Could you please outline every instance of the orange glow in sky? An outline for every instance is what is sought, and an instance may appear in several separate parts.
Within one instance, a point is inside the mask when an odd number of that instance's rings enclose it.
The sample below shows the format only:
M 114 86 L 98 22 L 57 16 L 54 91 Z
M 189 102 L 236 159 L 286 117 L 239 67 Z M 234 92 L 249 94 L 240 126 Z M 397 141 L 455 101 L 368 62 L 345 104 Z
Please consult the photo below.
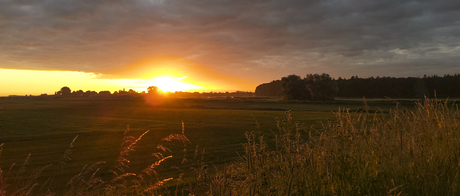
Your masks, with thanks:
M 99 79 L 97 74 L 91 73 L 71 71 L 50 71 L 28 70 L 0 69 L 0 96 L 17 95 L 34 95 L 47 94 L 51 95 L 60 90 L 62 87 L 67 86 L 73 91 L 81 90 L 85 91 L 89 90 L 98 92 L 101 91 L 109 91 L 113 92 L 125 88 L 127 90 L 139 81 L 138 79 Z
M 85 91 L 89 90 L 98 92 L 103 91 L 108 91 L 112 92 L 124 89 L 127 91 L 132 89 L 138 92 L 146 91 L 149 86 L 156 86 L 161 90 L 165 92 L 173 92 L 177 91 L 190 92 L 220 92 L 241 90 L 244 91 L 253 91 L 257 83 L 233 77 L 207 69 L 200 65 L 182 58 L 172 57 L 155 57 L 142 60 L 98 74 L 89 72 L 68 71 L 30 70 L 8 69 L 0 69 L 0 96 L 17 95 L 35 95 L 46 94 L 51 95 L 60 90 L 62 87 L 67 86 L 73 91 L 81 90 Z
M 170 91 L 168 92 L 183 91 L 198 90 L 203 88 L 203 87 L 191 84 L 184 81 L 184 80 L 188 77 L 184 76 L 180 78 L 175 78 L 171 76 L 167 75 L 162 75 L 164 76 L 159 76 L 154 78 L 145 80 L 145 84 L 149 86 L 156 86 L 161 90 L 165 92 Z
M 126 65 L 122 67 L 107 71 L 108 72 L 100 77 L 105 78 L 140 78 L 140 81 L 136 84 L 140 87 L 157 86 L 160 90 L 173 92 L 178 91 L 192 91 L 205 92 L 214 91 L 220 92 L 241 90 L 242 91 L 253 91 L 258 84 L 258 83 L 244 79 L 233 77 L 226 74 L 217 72 L 202 65 L 184 58 L 169 56 L 158 56 L 139 60 Z
M 156 86 L 161 90 L 165 92 L 185 91 L 194 92 L 213 91 L 216 87 L 202 81 L 194 80 L 187 76 L 180 76 L 169 74 L 156 75 L 147 79 L 115 79 L 105 78 L 99 74 L 71 71 L 52 71 L 30 70 L 0 69 L 0 96 L 17 95 L 36 95 L 45 94 L 52 95 L 63 87 L 68 86 L 73 91 L 81 90 L 85 91 L 89 90 L 98 92 L 101 91 L 109 91 L 113 92 L 123 89 L 127 90 L 132 89 L 139 92 L 145 91 L 150 86 Z

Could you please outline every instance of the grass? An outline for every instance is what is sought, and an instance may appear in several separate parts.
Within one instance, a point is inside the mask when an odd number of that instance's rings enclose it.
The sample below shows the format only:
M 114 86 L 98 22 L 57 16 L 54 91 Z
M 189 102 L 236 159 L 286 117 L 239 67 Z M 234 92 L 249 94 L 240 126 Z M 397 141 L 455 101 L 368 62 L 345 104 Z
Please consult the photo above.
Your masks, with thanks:
M 292 122 L 291 113 L 287 113 L 286 119 L 277 123 L 278 130 L 275 134 L 275 145 L 269 145 L 265 135 L 259 135 L 253 132 L 247 134 L 246 152 L 240 161 L 234 164 L 222 174 L 216 178 L 219 186 L 225 188 L 214 192 L 208 190 L 205 194 L 220 195 L 228 195 L 232 193 L 236 195 L 459 195 L 460 191 L 458 187 L 460 170 L 459 162 L 460 132 L 460 114 L 456 105 L 450 106 L 446 103 L 428 100 L 417 104 L 416 110 L 404 110 L 397 108 L 391 111 L 389 115 L 372 115 L 367 112 L 353 114 L 346 110 L 337 112 L 335 121 L 326 121 L 321 130 L 308 128 L 303 130 L 297 124 Z M 306 133 L 306 137 L 301 136 Z
M 455 105 L 427 100 L 416 105 L 415 109 L 409 104 L 391 109 L 387 105 L 369 101 L 363 106 L 362 102 L 345 101 L 323 104 L 243 100 L 174 100 L 162 107 L 149 107 L 137 101 L 104 103 L 77 101 L 71 104 L 63 102 L 49 106 L 50 102 L 43 102 L 37 107 L 11 108 L 4 104 L 0 115 L 36 117 L 30 124 L 56 116 L 54 123 L 66 119 L 81 127 L 74 129 L 69 125 L 69 133 L 53 130 L 47 132 L 15 133 L 0 137 L 4 141 L 1 168 L 0 188 L 9 195 L 32 194 L 118 195 L 122 194 L 145 195 L 355 195 L 458 195 L 459 153 L 459 112 Z M 130 127 L 129 131 L 114 131 L 110 128 L 97 128 L 98 122 L 105 120 L 110 125 L 132 120 L 136 126 L 150 126 L 148 133 Z M 12 161 L 27 160 L 9 169 Z M 159 145 L 169 148 L 172 152 L 158 148 Z M 181 118 L 186 126 L 177 121 L 173 118 Z M 55 114 L 64 111 L 65 116 Z M 291 111 L 284 113 L 289 106 Z M 53 178 L 54 183 L 46 182 Z M 154 122 L 154 126 L 148 124 Z

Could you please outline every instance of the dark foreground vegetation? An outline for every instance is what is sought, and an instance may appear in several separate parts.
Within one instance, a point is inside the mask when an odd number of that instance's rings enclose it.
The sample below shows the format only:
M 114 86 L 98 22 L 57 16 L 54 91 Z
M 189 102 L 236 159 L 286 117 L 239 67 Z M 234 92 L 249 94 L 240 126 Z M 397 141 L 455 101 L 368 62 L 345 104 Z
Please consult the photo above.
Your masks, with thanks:
M 32 159 L 30 154 L 22 163 L 3 165 L 0 171 L 0 195 L 257 195 L 459 195 L 460 169 L 460 113 L 456 104 L 429 99 L 416 103 L 415 108 L 409 107 L 403 108 L 399 105 L 392 109 L 379 110 L 365 103 L 361 109 L 350 111 L 347 107 L 336 110 L 331 118 L 325 118 L 317 123 L 302 121 L 303 116 L 299 117 L 295 115 L 299 110 L 283 112 L 283 117 L 273 119 L 268 127 L 266 121 L 253 120 L 252 125 L 245 132 L 227 136 L 227 138 L 242 138 L 241 143 L 239 156 L 219 164 L 206 157 L 207 148 L 191 145 L 197 137 L 187 137 L 197 135 L 187 128 L 187 120 L 179 129 L 150 142 L 143 143 L 153 132 L 134 132 L 128 128 L 121 134 L 117 134 L 120 138 L 119 147 L 112 161 L 97 160 L 80 167 L 75 174 L 65 173 L 77 162 L 79 137 L 68 138 L 66 147 L 52 163 L 43 166 L 31 167 Z M 231 106 L 220 103 L 213 106 L 228 109 L 243 106 L 245 102 L 240 102 Z M 139 153 L 143 145 L 154 146 L 150 152 Z M 135 168 L 137 161 L 150 160 L 141 168 Z M 207 142 L 219 145 L 210 138 Z M 8 151 L 6 142 L 2 151 Z M 311 104 L 304 108 L 319 106 Z M 153 108 L 161 111 L 161 106 Z M 161 170 L 165 165 L 169 170 Z M 206 137 L 206 133 L 202 133 L 201 137 Z M 97 156 L 90 153 L 85 156 Z M 277 107 L 284 106 L 273 103 Z M 42 153 L 44 159 L 48 156 Z M 256 105 L 261 103 L 251 102 Z

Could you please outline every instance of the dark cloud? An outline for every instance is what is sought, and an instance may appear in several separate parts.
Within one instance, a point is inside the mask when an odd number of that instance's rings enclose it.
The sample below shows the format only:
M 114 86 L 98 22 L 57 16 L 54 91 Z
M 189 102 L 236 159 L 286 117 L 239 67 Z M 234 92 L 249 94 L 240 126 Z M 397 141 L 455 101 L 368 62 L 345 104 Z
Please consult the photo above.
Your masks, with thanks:
M 160 56 L 174 56 L 198 63 L 214 71 L 263 82 L 278 78 L 287 74 L 328 73 L 336 77 L 348 77 L 352 75 L 369 76 L 421 76 L 425 74 L 445 74 L 459 72 L 460 32 L 460 1 L 384 0 L 369 1 L 363 0 L 283 1 L 279 0 L 263 1 L 238 0 L 234 1 L 208 0 L 193 1 L 185 0 L 138 0 L 134 1 L 58 0 L 51 1 L 0 0 L 0 68 L 71 70 L 106 73 L 124 69 L 131 64 L 143 59 Z

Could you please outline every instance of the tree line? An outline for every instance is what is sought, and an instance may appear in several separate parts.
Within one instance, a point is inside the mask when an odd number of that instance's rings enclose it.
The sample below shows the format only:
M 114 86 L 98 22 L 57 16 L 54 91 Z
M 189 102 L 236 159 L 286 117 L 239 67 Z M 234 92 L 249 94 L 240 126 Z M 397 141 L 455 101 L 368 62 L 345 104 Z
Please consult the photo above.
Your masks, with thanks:
M 172 92 L 165 92 L 161 90 L 156 86 L 149 86 L 146 91 L 138 92 L 132 89 L 126 91 L 125 89 L 112 92 L 108 91 L 102 91 L 98 92 L 89 90 L 85 91 L 82 90 L 72 91 L 69 87 L 65 86 L 60 89 L 60 90 L 55 92 L 55 94 L 50 96 L 60 97 L 75 98 L 96 98 L 100 97 L 105 98 L 118 98 L 137 97 L 141 97 L 145 96 L 157 98 L 198 98 L 221 97 L 231 98 L 238 97 L 247 97 L 254 96 L 254 92 L 241 91 L 229 92 L 184 92 L 180 91 Z M 48 96 L 47 94 L 43 94 L 40 96 Z
M 318 101 L 333 100 L 338 92 L 338 85 L 336 81 L 327 74 L 323 73 L 324 74 L 308 74 L 304 79 L 297 75 L 291 75 L 281 78 L 281 80 L 275 80 L 269 83 L 265 83 L 260 85 L 256 87 L 255 94 L 257 96 L 273 96 L 282 97 L 287 100 L 309 100 Z
M 257 86 L 255 92 L 255 96 L 272 96 L 281 97 L 287 100 L 311 100 L 315 101 L 322 100 L 332 100 L 336 97 L 351 98 L 360 98 L 364 97 L 369 98 L 422 98 L 425 96 L 431 98 L 435 97 L 442 98 L 460 98 L 460 74 L 448 75 L 441 77 L 436 75 L 430 76 L 425 76 L 421 78 L 413 77 L 402 78 L 390 77 L 375 77 L 361 78 L 354 76 L 348 79 L 339 78 L 337 79 L 332 78 L 327 74 L 308 74 L 305 78 L 295 75 L 290 75 L 274 81 Z
M 100 91 L 98 92 L 89 90 L 85 91 L 82 90 L 72 91 L 69 87 L 65 86 L 55 93 L 55 96 L 70 97 L 80 98 L 81 97 L 101 97 L 122 95 L 133 96 L 141 94 L 145 94 L 145 92 L 143 93 L 139 93 L 133 90 L 134 89 L 130 89 L 127 91 L 123 90 L 115 91 L 112 93 L 109 91 Z

